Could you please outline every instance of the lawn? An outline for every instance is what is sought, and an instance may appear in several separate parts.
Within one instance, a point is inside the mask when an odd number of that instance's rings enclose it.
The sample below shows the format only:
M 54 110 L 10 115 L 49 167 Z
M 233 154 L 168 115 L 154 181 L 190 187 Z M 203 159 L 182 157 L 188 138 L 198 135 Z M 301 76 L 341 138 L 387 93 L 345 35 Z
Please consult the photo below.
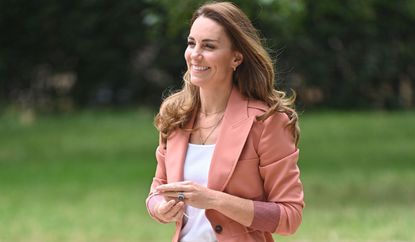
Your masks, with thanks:
M 19 113 L 4 110 L 0 117 L 0 242 L 67 242 L 127 242 L 131 241 L 156 242 L 168 241 L 173 230 L 173 225 L 161 225 L 150 219 L 145 210 L 144 202 L 155 167 L 154 152 L 157 142 L 157 133 L 151 124 L 154 113 L 141 109 L 136 111 L 109 112 L 97 111 L 85 111 L 67 114 L 38 116 L 33 122 L 21 122 Z M 301 114 L 300 168 L 305 189 L 306 204 L 302 226 L 294 236 L 286 237 L 276 236 L 277 241 L 415 241 L 415 140 L 415 112 L 332 112 L 306 113 Z

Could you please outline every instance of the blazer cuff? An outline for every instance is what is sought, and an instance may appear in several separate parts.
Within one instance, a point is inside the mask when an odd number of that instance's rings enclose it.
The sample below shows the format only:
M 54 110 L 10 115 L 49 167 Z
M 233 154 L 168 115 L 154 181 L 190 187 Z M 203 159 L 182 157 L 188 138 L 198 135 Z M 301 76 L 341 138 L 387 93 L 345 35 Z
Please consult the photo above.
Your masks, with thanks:
M 278 225 L 280 220 L 280 216 L 281 212 L 280 208 L 276 203 L 272 202 L 253 201 L 254 203 L 254 217 L 250 227 L 257 230 L 273 233 L 276 229 Z

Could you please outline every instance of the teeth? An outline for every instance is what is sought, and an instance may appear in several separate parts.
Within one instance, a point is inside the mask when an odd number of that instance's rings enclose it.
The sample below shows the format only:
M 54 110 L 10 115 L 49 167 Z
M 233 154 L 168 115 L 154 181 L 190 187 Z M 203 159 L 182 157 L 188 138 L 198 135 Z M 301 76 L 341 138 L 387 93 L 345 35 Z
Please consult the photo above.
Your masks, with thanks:
M 193 69 L 199 71 L 203 71 L 208 69 L 208 67 L 198 66 L 192 66 Z

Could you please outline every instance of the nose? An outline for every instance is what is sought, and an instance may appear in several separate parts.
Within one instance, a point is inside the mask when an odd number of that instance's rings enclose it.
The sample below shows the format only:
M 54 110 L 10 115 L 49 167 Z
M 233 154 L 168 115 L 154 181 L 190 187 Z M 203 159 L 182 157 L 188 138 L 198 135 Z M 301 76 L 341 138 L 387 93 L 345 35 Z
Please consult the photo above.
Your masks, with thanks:
M 196 46 L 192 49 L 191 58 L 194 59 L 200 59 L 202 56 L 202 51 L 200 47 Z

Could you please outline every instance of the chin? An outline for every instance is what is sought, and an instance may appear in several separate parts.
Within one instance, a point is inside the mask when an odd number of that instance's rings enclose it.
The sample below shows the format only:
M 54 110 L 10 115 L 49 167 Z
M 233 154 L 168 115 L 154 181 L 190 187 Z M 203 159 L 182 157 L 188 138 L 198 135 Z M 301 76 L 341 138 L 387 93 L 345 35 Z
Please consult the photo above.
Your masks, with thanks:
M 202 79 L 196 78 L 191 78 L 190 81 L 193 85 L 200 87 L 204 85 L 206 82 L 207 81 Z

